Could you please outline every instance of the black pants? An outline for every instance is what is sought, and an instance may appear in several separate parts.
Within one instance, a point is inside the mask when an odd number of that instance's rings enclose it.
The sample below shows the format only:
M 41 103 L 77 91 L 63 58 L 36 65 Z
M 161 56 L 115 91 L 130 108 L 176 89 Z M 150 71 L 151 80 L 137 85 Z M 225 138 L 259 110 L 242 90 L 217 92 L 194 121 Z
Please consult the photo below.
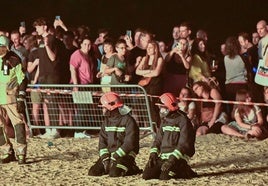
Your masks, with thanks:
M 127 176 L 134 175 L 138 174 L 142 172 L 137 166 L 134 158 L 129 156 L 124 156 L 126 157 L 119 158 L 116 163 L 111 167 L 110 168 L 109 173 L 108 173 L 110 177 L 114 177 Z M 88 175 L 93 176 L 101 176 L 105 174 L 105 170 L 101 159 L 99 158 L 97 162 L 89 169 Z
M 156 165 L 154 167 L 150 167 L 150 169 L 147 165 L 142 176 L 145 180 L 151 179 L 155 179 L 166 180 L 173 178 L 182 178 L 186 179 L 196 177 L 197 175 L 190 167 L 185 160 L 181 159 L 177 160 L 176 161 L 169 171 L 161 171 L 161 167 L 164 162 L 168 160 L 162 160 L 159 158 Z
M 220 122 L 217 122 L 213 124 L 209 129 L 209 127 L 207 122 L 203 122 L 200 126 L 206 126 L 208 129 L 207 133 L 211 133 L 220 134 L 222 133 L 221 128 L 224 124 Z

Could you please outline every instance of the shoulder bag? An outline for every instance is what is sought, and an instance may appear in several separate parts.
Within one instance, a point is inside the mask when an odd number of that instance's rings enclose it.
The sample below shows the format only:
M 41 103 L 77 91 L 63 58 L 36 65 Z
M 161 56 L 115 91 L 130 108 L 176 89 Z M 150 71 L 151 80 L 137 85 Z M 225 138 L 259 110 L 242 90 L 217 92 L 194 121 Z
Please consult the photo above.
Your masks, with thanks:
M 255 77 L 255 82 L 260 85 L 264 86 L 268 86 L 268 66 L 265 66 L 265 61 L 262 59 L 260 59 L 258 65 L 257 71 Z
M 152 78 L 153 77 L 143 77 L 138 83 L 138 85 L 143 86 L 145 86 L 149 84 Z

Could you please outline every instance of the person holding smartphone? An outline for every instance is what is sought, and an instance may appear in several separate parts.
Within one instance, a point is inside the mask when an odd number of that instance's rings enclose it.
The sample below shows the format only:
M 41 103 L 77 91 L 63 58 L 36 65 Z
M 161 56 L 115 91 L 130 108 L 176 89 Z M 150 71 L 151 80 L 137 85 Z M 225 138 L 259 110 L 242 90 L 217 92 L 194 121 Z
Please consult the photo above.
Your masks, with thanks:
M 56 18 L 55 19 L 53 25 L 55 29 L 59 26 L 65 31 L 68 31 L 68 29 L 65 25 L 61 19 L 62 18 L 58 15 L 54 17 Z
M 60 60 L 58 55 L 59 47 L 58 43 L 53 35 L 48 33 L 48 24 L 45 18 L 39 18 L 34 21 L 33 26 L 36 30 L 37 34 L 43 37 L 39 44 L 38 49 L 39 66 L 38 71 L 39 74 L 38 79 L 38 83 L 43 84 L 59 84 L 60 80 L 59 74 L 59 68 L 58 64 Z M 46 125 L 56 126 L 58 125 L 59 111 L 59 107 L 53 95 L 49 95 L 45 93 L 41 96 L 47 104 L 48 111 L 50 122 Z M 60 136 L 59 132 L 54 128 L 53 129 L 48 127 L 46 130 L 45 134 L 42 135 L 41 138 L 59 138 Z
M 187 85 L 188 76 L 187 74 L 190 67 L 190 65 L 192 58 L 189 52 L 188 44 L 188 40 L 184 38 L 180 38 L 179 37 L 178 42 L 172 50 L 167 54 L 165 58 L 166 64 L 166 73 L 164 76 L 165 82 L 164 87 L 164 91 L 174 93 L 172 94 L 177 94 L 178 90 L 179 90 Z
M 21 36 L 22 34 L 22 36 L 26 34 L 26 26 L 25 21 L 21 21 L 20 23 L 19 32 Z

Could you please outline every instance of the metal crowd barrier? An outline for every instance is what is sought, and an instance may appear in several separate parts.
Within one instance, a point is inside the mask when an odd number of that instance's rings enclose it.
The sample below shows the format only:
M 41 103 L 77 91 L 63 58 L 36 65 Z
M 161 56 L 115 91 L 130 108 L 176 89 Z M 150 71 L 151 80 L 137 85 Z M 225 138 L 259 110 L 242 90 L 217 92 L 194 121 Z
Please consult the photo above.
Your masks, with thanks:
M 106 92 L 112 91 L 119 94 L 124 103 L 132 109 L 132 115 L 137 122 L 141 131 L 147 131 L 151 134 L 154 130 L 154 128 L 150 113 L 149 98 L 143 87 L 136 85 L 68 85 L 50 85 L 46 84 L 34 85 L 29 84 L 27 89 L 26 106 L 26 117 L 31 135 L 34 129 L 56 128 L 59 129 L 70 129 L 99 130 L 104 118 L 102 112 L 102 108 L 99 107 L 99 98 Z M 74 92 L 74 88 L 79 90 Z

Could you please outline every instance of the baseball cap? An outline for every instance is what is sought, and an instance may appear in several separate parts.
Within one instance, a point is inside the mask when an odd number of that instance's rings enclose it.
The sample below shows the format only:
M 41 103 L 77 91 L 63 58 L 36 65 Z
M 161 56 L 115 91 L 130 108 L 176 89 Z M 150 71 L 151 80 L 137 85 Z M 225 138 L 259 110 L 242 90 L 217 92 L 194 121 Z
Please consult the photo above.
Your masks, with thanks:
M 6 46 L 8 49 L 9 45 L 9 39 L 5 36 L 1 35 L 0 38 L 0 46 Z

